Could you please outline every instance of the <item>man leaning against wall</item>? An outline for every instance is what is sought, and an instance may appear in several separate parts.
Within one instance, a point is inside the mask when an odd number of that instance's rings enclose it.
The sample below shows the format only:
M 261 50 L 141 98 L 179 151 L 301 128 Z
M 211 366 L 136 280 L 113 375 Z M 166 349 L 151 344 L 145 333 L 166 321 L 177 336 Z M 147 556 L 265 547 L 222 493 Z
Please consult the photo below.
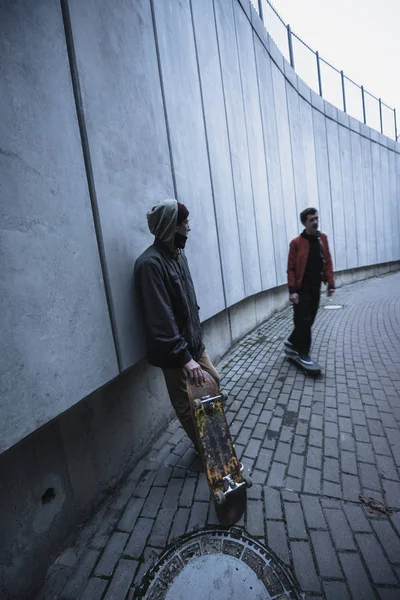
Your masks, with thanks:
M 219 376 L 209 357 L 203 341 L 196 295 L 186 256 L 184 250 L 190 230 L 189 221 L 189 212 L 186 206 L 174 199 L 167 199 L 153 207 L 147 214 L 148 228 L 155 238 L 153 243 L 135 262 L 135 285 L 141 300 L 146 332 L 147 358 L 149 364 L 162 368 L 170 399 L 181 425 L 192 442 L 196 451 L 198 451 L 195 431 L 191 415 L 187 390 L 187 379 L 200 386 L 204 381 L 203 371 L 207 371 L 220 384 Z

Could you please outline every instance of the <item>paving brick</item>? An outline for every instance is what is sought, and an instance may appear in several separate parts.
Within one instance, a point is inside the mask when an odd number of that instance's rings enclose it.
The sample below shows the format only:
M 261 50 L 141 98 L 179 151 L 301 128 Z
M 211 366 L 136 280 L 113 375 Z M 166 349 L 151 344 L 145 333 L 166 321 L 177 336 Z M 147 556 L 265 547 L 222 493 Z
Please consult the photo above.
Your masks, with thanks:
M 316 429 L 311 429 L 309 435 L 309 445 L 312 446 L 322 447 L 322 431 L 314 430 Z
M 350 418 L 343 417 L 339 417 L 339 429 L 341 432 L 352 433 L 353 429 L 352 424 L 352 422 Z
M 290 461 L 288 470 L 288 474 L 292 476 L 301 477 L 303 471 L 304 457 L 301 455 L 292 454 L 290 458 Z
M 264 499 L 265 511 L 267 519 L 282 519 L 282 512 L 281 499 L 279 491 L 273 488 L 269 487 L 264 487 Z
M 380 600 L 398 600 L 400 596 L 400 587 L 396 587 L 396 589 L 390 589 L 380 588 L 382 589 L 377 588 Z
M 341 472 L 349 474 L 357 475 L 357 468 L 356 457 L 355 453 L 342 450 L 340 454 L 341 464 Z
M 268 546 L 285 564 L 289 565 L 290 563 L 289 551 L 286 534 L 284 523 L 280 521 L 273 521 L 267 520 L 267 542 Z
M 62 593 L 63 600 L 75 600 L 79 597 L 86 585 L 88 579 L 99 556 L 99 551 L 92 549 L 88 549 L 80 559 L 78 567 L 73 573 Z
M 79 598 L 79 600 L 100 600 L 102 597 L 105 589 L 108 584 L 107 580 L 95 577 L 91 577 L 88 582 L 82 594 Z
M 156 479 L 155 477 L 154 484 L 156 486 L 165 486 L 167 485 L 172 474 L 172 468 L 166 465 L 161 465 L 161 466 L 157 472 Z
M 174 519 L 169 535 L 168 541 L 169 543 L 173 540 L 181 536 L 185 533 L 190 513 L 190 508 L 179 508 L 175 515 Z
M 346 474 L 342 474 L 342 478 L 343 498 L 349 500 L 357 502 L 359 498 L 359 495 L 361 491 L 361 486 L 358 477 L 352 475 Z
M 380 454 L 388 456 L 392 456 L 392 453 L 388 443 L 387 442 L 385 438 L 376 436 L 371 436 L 372 446 L 373 444 L 374 451 L 376 454 Z
M 391 481 L 387 480 L 383 480 L 382 485 L 384 489 L 386 502 L 387 505 L 392 508 L 399 509 L 400 507 L 400 482 Z
M 369 571 L 375 584 L 397 584 L 398 582 L 396 577 L 387 559 L 384 554 L 380 545 L 373 534 L 356 534 L 356 539 L 368 568 Z
M 312 468 L 321 469 L 322 465 L 322 449 L 317 447 L 309 447 L 307 452 L 306 459 L 307 466 Z
M 144 498 L 138 498 L 132 497 L 127 506 L 123 515 L 117 525 L 118 530 L 127 532 L 131 532 L 139 515 L 142 508 L 144 504 Z
M 332 438 L 337 439 L 338 437 L 338 427 L 336 423 L 328 422 L 325 421 L 324 426 L 325 432 L 325 436 L 329 438 Z
M 157 513 L 163 498 L 165 490 L 165 488 L 161 487 L 152 487 L 141 512 L 142 517 L 154 518 Z M 178 481 L 181 483 L 181 480 L 175 480 Z
M 312 531 L 310 534 L 320 576 L 330 578 L 342 578 L 342 573 L 329 534 L 325 531 Z
M 181 494 L 179 498 L 179 506 L 187 507 L 191 507 L 192 505 L 196 484 L 196 478 L 187 478 L 184 482 Z
M 163 548 L 166 544 L 168 537 L 169 531 L 175 515 L 176 508 L 164 508 L 159 511 L 158 515 L 153 528 L 149 540 L 149 544 L 155 547 Z
M 128 533 L 115 532 L 111 537 L 96 567 L 94 575 L 107 577 L 111 576 L 118 561 L 122 555 L 129 537 Z
M 367 422 L 366 423 L 366 418 L 364 412 L 365 411 L 352 410 L 351 413 L 351 419 L 354 426 L 357 425 L 366 426 Z
M 195 528 L 200 528 L 204 527 L 207 519 L 207 515 L 209 504 L 204 502 L 194 502 L 191 512 L 189 522 L 187 529 L 189 532 Z
M 301 497 L 301 501 L 305 518 L 309 528 L 327 529 L 327 525 L 323 515 L 323 513 L 319 503 L 319 499 L 316 497 L 303 494 Z
M 210 490 L 206 476 L 204 473 L 200 473 L 194 497 L 195 501 L 208 502 L 210 499 Z M 176 506 L 176 501 L 175 504 Z
M 104 600 L 119 600 L 125 597 L 133 580 L 137 566 L 137 561 L 122 559 L 119 563 L 110 585 L 105 596 Z
M 371 527 L 367 519 L 361 506 L 357 506 L 352 504 L 346 504 L 343 508 L 352 532 L 371 532 Z
M 302 436 L 296 435 L 294 439 L 292 450 L 293 453 L 299 454 L 303 454 L 305 451 L 307 438 Z
M 271 461 L 273 452 L 270 450 L 265 449 L 261 449 L 255 464 L 255 468 L 264 471 L 268 471 Z
M 340 481 L 339 474 L 339 460 L 332 458 L 325 458 L 323 466 L 323 478 L 329 481 L 338 483 Z
M 394 480 L 399 480 L 399 473 L 393 460 L 391 457 L 380 455 L 376 455 L 376 462 L 378 470 L 380 477 L 387 479 Z
M 372 444 L 370 444 L 359 442 L 356 443 L 356 448 L 357 458 L 359 461 L 366 462 L 374 464 L 375 462 L 375 458 L 374 451 L 371 445 Z
M 342 496 L 342 492 L 340 484 L 339 484 L 324 480 L 323 483 L 323 494 L 330 497 L 341 498 Z
M 315 469 L 307 468 L 306 467 L 304 483 L 303 486 L 303 491 L 314 494 L 320 494 L 321 490 L 321 471 Z
M 323 584 L 326 597 L 326 600 L 351 600 L 350 596 L 347 590 L 345 582 L 335 581 L 324 581 Z
M 379 491 L 381 490 L 380 479 L 377 470 L 375 466 L 367 463 L 360 463 L 359 467 L 360 479 L 362 484 L 364 488 L 371 489 Z
M 154 524 L 154 522 L 152 519 L 144 518 L 140 518 L 137 522 L 133 530 L 127 545 L 124 551 L 124 554 L 130 557 L 135 558 L 140 558 L 146 544 L 147 539 Z
M 283 464 L 274 462 L 271 467 L 270 473 L 267 482 L 268 485 L 272 487 L 282 487 L 283 485 L 285 473 L 286 466 Z
M 392 527 L 388 520 L 383 520 L 371 519 L 372 525 L 387 556 L 392 563 L 400 564 L 400 539 Z
M 260 440 L 252 439 L 247 446 L 245 450 L 244 455 L 251 458 L 256 458 L 261 445 L 261 441 Z
M 339 550 L 356 550 L 356 548 L 353 536 L 345 517 L 342 511 L 333 509 L 325 508 L 324 511 L 335 546 Z
M 367 600 L 375 598 L 375 594 L 358 554 L 352 553 L 340 553 L 339 558 L 349 587 L 353 598 L 356 599 L 363 599 Z
M 264 537 L 264 520 L 262 503 L 257 501 L 249 500 L 248 499 L 247 504 L 246 529 L 250 535 L 258 537 Z
M 291 543 L 291 548 L 295 572 L 297 578 L 301 587 L 302 591 L 309 592 L 321 592 L 321 587 L 315 568 L 314 563 L 308 542 L 296 541 Z
M 354 453 L 356 450 L 356 446 L 355 441 L 352 434 L 349 434 L 345 432 L 341 432 L 340 435 L 339 439 L 340 449 L 345 451 L 349 451 Z
M 274 461 L 279 462 L 286 464 L 288 463 L 291 452 L 290 444 L 279 442 L 275 453 L 274 460 Z
M 295 539 L 307 539 L 308 537 L 306 531 L 305 524 L 301 507 L 300 503 L 291 503 L 285 502 L 284 506 L 285 510 L 286 521 L 289 537 Z
M 339 457 L 339 454 L 337 440 L 335 439 L 330 438 L 326 438 L 324 444 L 324 454 L 326 457 L 337 458 Z

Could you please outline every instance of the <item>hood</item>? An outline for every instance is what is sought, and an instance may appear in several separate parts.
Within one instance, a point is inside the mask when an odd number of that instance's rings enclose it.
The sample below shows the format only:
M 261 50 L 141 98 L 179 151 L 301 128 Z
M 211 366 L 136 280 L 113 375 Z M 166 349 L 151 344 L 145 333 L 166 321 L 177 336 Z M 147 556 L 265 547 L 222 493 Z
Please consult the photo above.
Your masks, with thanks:
M 154 206 L 147 214 L 148 225 L 150 231 L 156 238 L 164 243 L 172 253 L 174 251 L 174 240 L 176 229 L 178 210 L 177 200 L 173 199 L 167 199 Z

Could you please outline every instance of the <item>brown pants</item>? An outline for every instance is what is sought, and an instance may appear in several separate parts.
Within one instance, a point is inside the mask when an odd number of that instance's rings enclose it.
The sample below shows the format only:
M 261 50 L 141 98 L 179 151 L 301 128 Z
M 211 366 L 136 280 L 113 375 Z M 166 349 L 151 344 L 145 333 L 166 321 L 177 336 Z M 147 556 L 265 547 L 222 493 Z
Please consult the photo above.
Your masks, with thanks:
M 196 448 L 197 443 L 195 430 L 190 410 L 186 384 L 188 376 L 185 368 L 169 368 L 163 370 L 169 396 L 178 418 L 184 430 L 193 443 Z M 211 362 L 206 349 L 197 361 L 203 370 L 209 373 L 216 381 L 219 387 L 220 381 L 218 373 Z

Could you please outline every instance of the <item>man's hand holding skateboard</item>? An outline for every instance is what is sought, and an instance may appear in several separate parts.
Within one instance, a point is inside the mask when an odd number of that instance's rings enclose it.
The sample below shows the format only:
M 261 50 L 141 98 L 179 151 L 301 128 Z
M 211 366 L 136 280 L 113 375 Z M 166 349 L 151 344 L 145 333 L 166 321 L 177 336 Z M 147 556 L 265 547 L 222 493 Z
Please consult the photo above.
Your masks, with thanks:
M 198 387 L 205 383 L 205 377 L 203 372 L 199 364 L 192 358 L 189 362 L 184 365 L 184 369 L 185 369 L 190 379 L 190 382 Z

